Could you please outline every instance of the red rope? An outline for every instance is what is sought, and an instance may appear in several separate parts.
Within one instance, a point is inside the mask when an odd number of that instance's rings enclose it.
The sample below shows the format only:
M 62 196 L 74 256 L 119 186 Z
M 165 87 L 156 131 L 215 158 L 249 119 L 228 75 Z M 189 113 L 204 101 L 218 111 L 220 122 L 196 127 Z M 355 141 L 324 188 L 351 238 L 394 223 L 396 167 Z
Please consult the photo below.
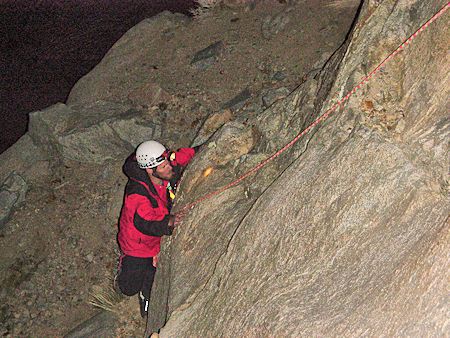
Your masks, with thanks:
M 254 173 L 276 158 L 292 146 L 302 137 L 317 125 L 322 122 L 328 119 L 331 114 L 340 106 L 345 102 L 358 90 L 377 73 L 378 73 L 383 66 L 395 56 L 434 21 L 444 13 L 450 6 L 450 1 L 446 4 L 406 40 L 391 53 L 380 63 L 351 90 L 340 100 L 302 131 L 288 143 L 271 156 L 264 160 L 256 166 L 248 171 L 238 178 L 227 185 L 219 189 L 207 194 L 188 204 L 181 208 L 178 214 L 179 217 L 183 217 L 187 212 L 190 209 L 196 205 L 238 184 L 246 178 Z

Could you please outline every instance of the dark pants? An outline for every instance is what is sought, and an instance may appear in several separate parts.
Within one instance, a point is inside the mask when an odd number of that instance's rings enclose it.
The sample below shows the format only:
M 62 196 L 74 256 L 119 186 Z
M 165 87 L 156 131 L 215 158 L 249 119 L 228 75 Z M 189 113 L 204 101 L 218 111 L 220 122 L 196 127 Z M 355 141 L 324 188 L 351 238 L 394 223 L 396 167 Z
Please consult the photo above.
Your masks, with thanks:
M 143 258 L 128 256 L 123 256 L 120 261 L 118 275 L 117 279 L 119 287 L 122 293 L 128 296 L 132 296 L 141 291 L 144 296 L 149 300 L 152 286 L 156 270 L 156 268 L 152 265 L 153 261 L 153 257 L 147 258 Z

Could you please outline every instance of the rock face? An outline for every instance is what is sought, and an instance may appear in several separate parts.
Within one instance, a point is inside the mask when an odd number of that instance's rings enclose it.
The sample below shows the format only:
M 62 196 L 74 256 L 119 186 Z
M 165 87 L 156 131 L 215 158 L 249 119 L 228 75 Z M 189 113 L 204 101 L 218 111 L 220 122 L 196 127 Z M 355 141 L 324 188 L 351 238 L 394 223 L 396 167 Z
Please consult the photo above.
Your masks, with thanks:
M 0 334 L 8 336 L 140 336 L 143 330 L 134 296 L 121 303 L 115 315 L 103 312 L 99 316 L 87 302 L 93 288 L 109 284 L 119 254 L 116 241 L 117 225 L 126 177 L 120 172 L 124 158 L 143 140 L 156 138 L 171 148 L 204 144 L 183 175 L 173 211 L 185 214 L 172 237 L 165 237 L 152 295 L 146 336 L 159 328 L 161 337 L 441 336 L 447 335 L 449 312 L 448 300 L 449 260 L 448 140 L 450 131 L 448 113 L 448 53 L 449 13 L 443 14 L 387 64 L 327 119 L 251 176 L 223 189 L 276 152 L 345 96 L 391 52 L 446 3 L 442 1 L 399 0 L 357 1 L 301 1 L 250 2 L 245 9 L 222 7 L 198 22 L 166 13 L 133 27 L 108 53 L 102 62 L 75 86 L 66 104 L 59 104 L 32 114 L 28 134 L 0 157 L 1 209 L 0 258 Z M 357 18 L 347 36 L 350 19 L 358 9 Z
M 196 205 L 183 219 L 175 235 L 164 242 L 160 268 L 152 295 L 148 332 L 161 327 L 161 337 L 216 336 L 240 336 L 249 337 L 272 336 L 441 336 L 448 332 L 449 305 L 448 300 L 449 261 L 448 138 L 450 130 L 447 105 L 449 74 L 441 71 L 449 66 L 448 46 L 449 16 L 445 13 L 384 67 L 380 73 L 348 100 L 346 106 L 253 176 L 220 194 Z M 262 114 L 248 122 L 253 133 L 246 135 L 244 126 L 225 124 L 209 141 L 212 146 L 201 152 L 185 174 L 175 211 L 231 181 L 280 148 L 351 89 L 395 48 L 443 6 L 446 2 L 400 1 L 364 1 L 355 26 L 348 40 L 317 76 L 306 81 L 287 97 L 274 103 Z M 214 167 L 209 177 L 200 175 L 206 167 Z M 221 142 L 232 146 L 213 148 Z M 234 133 L 230 127 L 242 129 L 242 133 Z

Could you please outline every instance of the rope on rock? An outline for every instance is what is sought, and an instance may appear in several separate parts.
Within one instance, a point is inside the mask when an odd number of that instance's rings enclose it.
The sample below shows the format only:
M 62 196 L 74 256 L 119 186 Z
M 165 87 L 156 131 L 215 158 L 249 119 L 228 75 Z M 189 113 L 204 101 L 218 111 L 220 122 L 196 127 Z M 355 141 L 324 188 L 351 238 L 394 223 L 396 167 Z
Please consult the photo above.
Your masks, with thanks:
M 291 147 L 302 137 L 311 131 L 316 126 L 320 123 L 328 119 L 333 112 L 340 106 L 341 106 L 357 91 L 376 74 L 380 71 L 383 66 L 393 58 L 408 45 L 433 22 L 447 11 L 450 6 L 450 1 L 444 6 L 392 52 L 380 63 L 352 89 L 340 100 L 296 136 L 288 143 L 272 155 L 258 164 L 258 165 L 251 169 L 235 180 L 225 186 L 205 195 L 190 203 L 182 207 L 177 214 L 179 217 L 183 217 L 186 213 L 196 205 L 219 194 L 232 187 L 238 184 L 246 178 L 259 170 Z

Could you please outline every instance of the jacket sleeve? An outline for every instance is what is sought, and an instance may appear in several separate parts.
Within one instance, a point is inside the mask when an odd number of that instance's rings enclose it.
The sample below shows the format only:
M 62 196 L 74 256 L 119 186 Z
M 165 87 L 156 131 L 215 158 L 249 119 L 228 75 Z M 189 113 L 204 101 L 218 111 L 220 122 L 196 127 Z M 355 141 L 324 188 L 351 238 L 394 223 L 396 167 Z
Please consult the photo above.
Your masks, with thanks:
M 164 235 L 171 235 L 173 229 L 168 226 L 169 220 L 169 215 L 164 213 L 160 210 L 156 208 L 153 208 L 150 202 L 146 197 L 142 196 L 137 196 L 138 201 L 138 205 L 136 211 L 134 215 L 134 225 L 138 231 L 146 235 L 160 237 Z
M 178 149 L 175 153 L 174 165 L 179 165 L 183 167 L 187 165 L 194 156 L 195 154 L 198 150 L 198 146 L 196 152 L 196 148 L 182 148 Z

